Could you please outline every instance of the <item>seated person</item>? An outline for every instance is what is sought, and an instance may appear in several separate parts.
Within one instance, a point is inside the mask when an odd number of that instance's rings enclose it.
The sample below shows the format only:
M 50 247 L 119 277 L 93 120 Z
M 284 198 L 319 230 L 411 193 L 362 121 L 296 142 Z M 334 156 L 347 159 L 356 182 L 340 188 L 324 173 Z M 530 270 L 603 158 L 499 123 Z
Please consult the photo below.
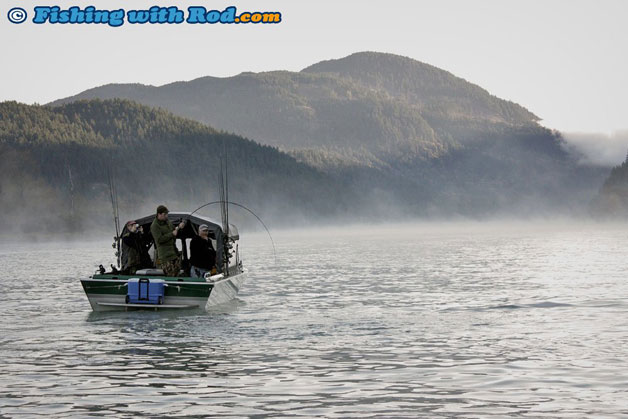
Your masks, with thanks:
M 209 238 L 209 227 L 204 224 L 199 227 L 199 234 L 192 239 L 190 245 L 190 262 L 191 266 L 190 273 L 190 277 L 204 277 L 205 273 L 211 272 L 215 265 L 216 253 Z
M 129 275 L 135 274 L 138 270 L 151 267 L 152 263 L 142 236 L 143 232 L 143 228 L 134 221 L 128 221 L 126 224 L 127 230 L 122 237 L 122 254 L 126 256 L 126 260 L 122 268 L 122 272 Z

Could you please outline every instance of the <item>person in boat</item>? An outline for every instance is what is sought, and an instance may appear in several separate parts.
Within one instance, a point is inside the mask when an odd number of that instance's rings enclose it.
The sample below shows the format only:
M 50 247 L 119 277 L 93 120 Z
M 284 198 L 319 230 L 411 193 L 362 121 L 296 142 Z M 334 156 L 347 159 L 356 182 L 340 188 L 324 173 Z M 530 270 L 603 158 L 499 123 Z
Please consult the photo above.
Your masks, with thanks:
M 177 235 L 181 229 L 186 225 L 182 221 L 176 228 L 168 219 L 168 209 L 163 205 L 159 205 L 156 212 L 156 216 L 151 225 L 150 231 L 153 237 L 157 253 L 156 260 L 158 260 L 158 264 L 164 272 L 165 275 L 171 277 L 178 276 L 181 268 L 181 262 L 179 252 L 175 244 Z
M 122 237 L 122 253 L 127 257 L 122 271 L 129 275 L 135 274 L 138 270 L 151 267 L 152 263 L 145 243 L 142 236 L 143 234 L 143 228 L 138 225 L 136 221 L 128 221 L 126 224 L 127 230 Z
M 211 239 L 209 237 L 209 227 L 203 223 L 199 228 L 199 233 L 191 240 L 190 247 L 190 265 L 191 263 L 190 274 L 191 277 L 204 277 L 205 273 L 212 272 L 215 267 L 216 253 L 213 247 Z

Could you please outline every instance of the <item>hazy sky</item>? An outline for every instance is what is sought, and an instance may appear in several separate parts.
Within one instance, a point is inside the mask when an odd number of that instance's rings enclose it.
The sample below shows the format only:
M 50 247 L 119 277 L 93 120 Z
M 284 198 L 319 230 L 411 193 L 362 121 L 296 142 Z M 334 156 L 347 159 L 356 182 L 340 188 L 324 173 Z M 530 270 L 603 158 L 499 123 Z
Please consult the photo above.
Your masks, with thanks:
M 610 133 L 627 129 L 628 67 L 628 1 L 525 0 L 397 1 L 239 1 L 90 0 L 86 1 L 4 0 L 0 10 L 0 34 L 3 54 L 0 99 L 43 103 L 107 83 L 134 82 L 157 85 L 209 75 L 230 76 L 244 71 L 299 70 L 320 60 L 342 57 L 354 52 L 368 50 L 400 54 L 437 66 L 485 88 L 492 94 L 521 104 L 542 118 L 545 126 L 562 130 Z M 117 28 L 101 25 L 36 25 L 31 22 L 33 6 L 49 5 L 133 9 L 147 8 L 155 4 L 185 8 L 193 4 L 221 10 L 233 4 L 240 11 L 281 11 L 284 21 L 277 25 L 124 25 Z M 8 22 L 7 10 L 15 6 L 23 7 L 30 14 L 27 21 L 18 25 Z

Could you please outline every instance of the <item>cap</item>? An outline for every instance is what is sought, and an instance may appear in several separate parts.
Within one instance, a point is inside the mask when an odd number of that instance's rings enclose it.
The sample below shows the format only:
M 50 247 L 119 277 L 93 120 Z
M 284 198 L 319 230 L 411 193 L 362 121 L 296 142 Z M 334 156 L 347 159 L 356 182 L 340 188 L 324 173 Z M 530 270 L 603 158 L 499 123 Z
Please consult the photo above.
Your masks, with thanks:
M 131 220 L 127 222 L 126 225 L 128 227 L 133 226 L 131 225 L 137 224 L 137 222 L 133 220 Z
M 203 224 L 199 226 L 199 231 L 203 230 L 207 230 L 208 232 L 209 228 L 206 224 Z
M 166 206 L 162 205 L 159 205 L 157 208 L 156 213 L 158 214 L 167 213 L 169 212 Z

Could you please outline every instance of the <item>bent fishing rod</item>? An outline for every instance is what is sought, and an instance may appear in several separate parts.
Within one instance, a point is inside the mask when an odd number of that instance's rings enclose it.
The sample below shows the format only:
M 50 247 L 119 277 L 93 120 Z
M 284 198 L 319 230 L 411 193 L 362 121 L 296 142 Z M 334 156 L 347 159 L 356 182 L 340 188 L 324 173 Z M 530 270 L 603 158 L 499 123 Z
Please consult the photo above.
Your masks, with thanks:
M 219 204 L 224 205 L 224 204 L 237 206 L 247 211 L 253 215 L 262 225 L 266 231 L 271 241 L 274 256 L 275 264 L 277 264 L 277 257 L 275 245 L 274 241 L 270 232 L 266 224 L 262 221 L 260 217 L 255 214 L 252 210 L 241 204 L 235 202 L 227 201 L 213 201 L 205 204 L 199 207 L 192 212 L 190 216 L 202 209 L 211 205 Z

